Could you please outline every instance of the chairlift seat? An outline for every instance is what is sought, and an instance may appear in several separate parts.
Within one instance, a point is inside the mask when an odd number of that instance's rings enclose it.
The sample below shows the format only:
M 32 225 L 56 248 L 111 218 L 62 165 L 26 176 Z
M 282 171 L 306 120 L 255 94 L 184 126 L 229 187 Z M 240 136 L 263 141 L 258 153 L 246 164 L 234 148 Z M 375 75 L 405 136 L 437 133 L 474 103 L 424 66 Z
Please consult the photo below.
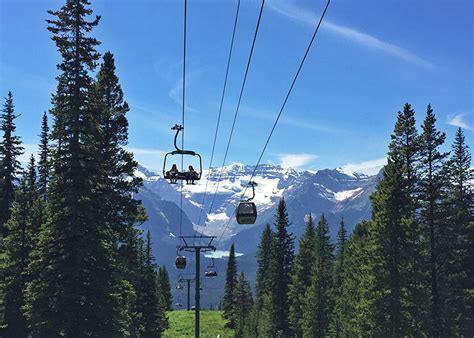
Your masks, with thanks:
M 190 184 L 194 184 L 194 181 L 200 180 L 202 176 L 202 159 L 200 155 L 194 151 L 188 150 L 183 150 L 178 148 L 177 142 L 178 134 L 184 127 L 177 125 L 171 129 L 176 130 L 176 134 L 174 140 L 174 146 L 177 149 L 167 153 L 164 158 L 163 167 L 163 177 L 168 180 L 169 180 L 171 184 L 176 184 L 178 180 L 186 180 Z M 171 156 L 177 156 L 175 155 L 198 156 L 198 167 L 196 171 L 192 172 L 185 171 L 181 172 L 180 171 L 174 172 L 166 171 L 169 160 L 168 157 Z
M 210 278 L 212 278 L 217 277 L 218 273 L 217 275 L 217 271 L 213 270 L 207 270 L 209 271 L 205 271 L 205 277 Z

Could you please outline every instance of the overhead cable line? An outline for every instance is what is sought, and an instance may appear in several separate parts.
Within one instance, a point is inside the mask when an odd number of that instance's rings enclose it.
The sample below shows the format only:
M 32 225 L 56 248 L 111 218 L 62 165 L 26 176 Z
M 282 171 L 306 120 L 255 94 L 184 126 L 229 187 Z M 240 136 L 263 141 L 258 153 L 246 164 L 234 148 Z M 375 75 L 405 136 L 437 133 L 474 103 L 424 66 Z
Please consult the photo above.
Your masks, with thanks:
M 253 170 L 251 177 L 249 181 L 252 182 L 253 178 L 266 150 L 275 129 L 279 121 L 288 100 L 290 96 L 294 86 L 297 80 L 301 70 L 306 59 L 324 18 L 328 8 L 331 0 L 328 0 L 323 12 L 316 26 L 313 34 L 302 59 L 288 91 L 271 130 L 256 164 Z M 229 225 L 231 221 L 235 215 L 235 209 L 234 212 L 226 224 L 221 234 L 218 238 L 219 242 Z M 241 196 L 241 201 L 243 198 L 248 188 L 247 185 Z
M 209 168 L 209 173 L 211 172 L 213 161 L 215 149 L 222 112 L 223 105 L 227 84 L 228 77 L 232 55 L 235 35 L 239 13 L 240 7 L 240 0 L 238 0 L 235 16 L 230 47 L 228 56 L 226 69 L 224 83 L 220 103 L 219 111 L 216 126 L 211 154 Z M 206 181 L 204 195 L 202 199 L 201 208 L 197 225 L 200 226 L 203 212 L 205 205 L 205 200 L 207 196 L 208 185 L 209 181 L 209 176 Z
M 262 0 L 261 6 L 254 34 L 251 48 L 249 56 L 247 63 L 244 77 L 239 96 L 238 102 L 236 108 L 232 125 L 227 144 L 225 153 L 217 183 L 216 187 L 209 209 L 209 213 L 211 213 L 215 200 L 223 173 L 231 142 L 236 122 L 246 82 L 252 58 L 255 45 L 260 24 L 265 2 L 265 0 Z
M 185 100 L 186 78 L 186 48 L 187 14 L 187 0 L 184 0 L 184 14 L 183 37 L 183 57 L 182 80 L 182 120 L 181 124 L 183 128 L 181 136 L 182 136 L 181 141 L 181 149 L 184 149 L 185 131 L 184 132 L 185 122 Z M 180 199 L 180 207 L 181 211 L 180 216 L 180 245 L 181 243 L 182 232 L 183 214 L 183 180 L 181 180 Z M 184 172 L 184 154 L 181 154 L 181 171 Z

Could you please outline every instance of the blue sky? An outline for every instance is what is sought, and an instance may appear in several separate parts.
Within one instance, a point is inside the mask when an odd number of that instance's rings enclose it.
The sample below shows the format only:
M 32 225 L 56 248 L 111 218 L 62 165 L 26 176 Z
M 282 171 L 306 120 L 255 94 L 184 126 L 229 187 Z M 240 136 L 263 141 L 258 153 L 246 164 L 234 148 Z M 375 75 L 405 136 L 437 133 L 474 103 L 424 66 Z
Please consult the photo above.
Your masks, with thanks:
M 449 145 L 458 125 L 464 128 L 468 144 L 474 144 L 473 2 L 469 0 L 358 0 L 333 1 L 263 161 L 312 170 L 339 167 L 365 172 L 374 172 L 383 162 L 397 111 L 408 101 L 414 106 L 420 125 L 428 103 L 432 104 L 438 119 L 438 127 L 447 133 Z M 111 51 L 115 55 L 118 74 L 130 107 L 130 148 L 144 165 L 153 169 L 161 168 L 163 152 L 171 149 L 173 135 L 169 127 L 181 120 L 182 19 L 183 3 L 177 0 L 92 0 L 92 9 L 103 17 L 94 34 L 101 42 L 100 52 Z M 311 35 L 313 27 L 323 8 L 323 1 L 267 0 L 227 163 L 238 162 L 252 164 L 256 161 Z M 10 89 L 14 95 L 17 113 L 21 114 L 17 121 L 18 132 L 31 152 L 37 142 L 42 111 L 50 109 L 50 94 L 55 88 L 56 65 L 60 58 L 46 28 L 47 9 L 58 9 L 63 1 L 43 0 L 0 0 L 0 93 L 3 98 Z M 186 103 L 186 148 L 201 152 L 207 167 L 219 105 L 236 4 L 235 0 L 188 0 L 188 46 Z M 242 0 L 241 8 L 216 154 L 215 164 L 221 164 L 237 100 L 260 4 L 257 0 Z

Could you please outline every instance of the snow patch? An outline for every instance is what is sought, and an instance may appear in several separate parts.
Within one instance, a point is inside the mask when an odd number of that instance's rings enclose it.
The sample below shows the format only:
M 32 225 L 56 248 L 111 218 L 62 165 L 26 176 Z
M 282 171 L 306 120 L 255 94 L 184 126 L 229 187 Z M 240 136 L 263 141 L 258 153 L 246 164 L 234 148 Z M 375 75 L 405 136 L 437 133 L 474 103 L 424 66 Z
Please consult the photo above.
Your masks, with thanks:
M 334 199 L 338 201 L 343 201 L 347 199 L 355 197 L 356 195 L 362 191 L 362 188 L 358 188 L 356 189 L 343 191 L 334 193 Z
M 229 217 L 225 214 L 227 213 L 218 213 L 216 214 L 208 214 L 207 217 L 208 222 L 225 222 L 229 220 Z
M 346 169 L 348 168 L 344 168 L 338 167 L 340 168 L 336 168 L 336 172 L 337 171 L 342 174 L 349 176 L 353 178 L 357 178 L 357 177 L 354 173 L 353 171 Z
M 165 214 L 163 213 L 165 212 L 160 211 L 160 213 L 159 213 L 162 218 L 167 222 L 169 223 L 169 221 Z
M 147 179 L 147 176 L 145 174 L 138 170 L 135 170 L 134 172 L 134 176 L 142 179 L 145 180 Z

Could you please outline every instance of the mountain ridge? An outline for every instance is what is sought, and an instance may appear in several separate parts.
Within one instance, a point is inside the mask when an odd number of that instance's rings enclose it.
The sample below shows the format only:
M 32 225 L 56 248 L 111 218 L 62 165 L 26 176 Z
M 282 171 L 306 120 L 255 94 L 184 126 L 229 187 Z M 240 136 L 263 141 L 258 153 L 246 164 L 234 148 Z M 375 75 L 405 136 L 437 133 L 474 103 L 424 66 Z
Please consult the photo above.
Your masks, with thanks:
M 382 174 L 374 175 L 347 172 L 339 168 L 310 171 L 301 171 L 270 164 L 261 165 L 257 170 L 253 179 L 257 182 L 255 202 L 258 210 L 258 217 L 255 225 L 238 225 L 233 216 L 236 207 L 251 177 L 254 167 L 242 164 L 234 164 L 221 168 L 214 168 L 204 171 L 202 180 L 193 185 L 184 185 L 181 198 L 181 186 L 170 184 L 159 175 L 141 166 L 135 174 L 145 181 L 135 197 L 142 201 L 149 219 L 141 226 L 144 231 L 150 230 L 153 242 L 153 252 L 159 265 L 167 265 L 173 281 L 182 271 L 174 269 L 174 261 L 178 252 L 177 247 L 180 243 L 179 235 L 205 234 L 219 237 L 213 242 L 219 251 L 213 262 L 220 272 L 218 278 L 206 279 L 203 285 L 203 298 L 209 304 L 217 305 L 223 290 L 226 261 L 225 252 L 233 242 L 237 251 L 241 254 L 238 259 L 239 269 L 245 273 L 251 282 L 254 280 L 257 266 L 255 256 L 261 233 L 265 224 L 273 225 L 275 209 L 280 198 L 285 198 L 290 222 L 289 231 L 294 234 L 296 248 L 305 226 L 305 217 L 311 212 L 316 221 L 323 212 L 330 226 L 331 235 L 334 239 L 340 220 L 344 219 L 349 232 L 360 221 L 370 218 L 371 210 L 369 198 Z M 194 255 L 187 253 L 189 272 L 194 271 Z M 217 191 L 212 210 L 209 210 L 212 196 Z M 207 264 L 204 259 L 201 273 L 203 274 Z M 204 194 L 206 182 L 208 186 L 207 195 Z M 222 171 L 222 176 L 218 185 L 217 180 Z M 199 221 L 202 208 L 201 223 Z M 246 196 L 250 196 L 248 190 Z

